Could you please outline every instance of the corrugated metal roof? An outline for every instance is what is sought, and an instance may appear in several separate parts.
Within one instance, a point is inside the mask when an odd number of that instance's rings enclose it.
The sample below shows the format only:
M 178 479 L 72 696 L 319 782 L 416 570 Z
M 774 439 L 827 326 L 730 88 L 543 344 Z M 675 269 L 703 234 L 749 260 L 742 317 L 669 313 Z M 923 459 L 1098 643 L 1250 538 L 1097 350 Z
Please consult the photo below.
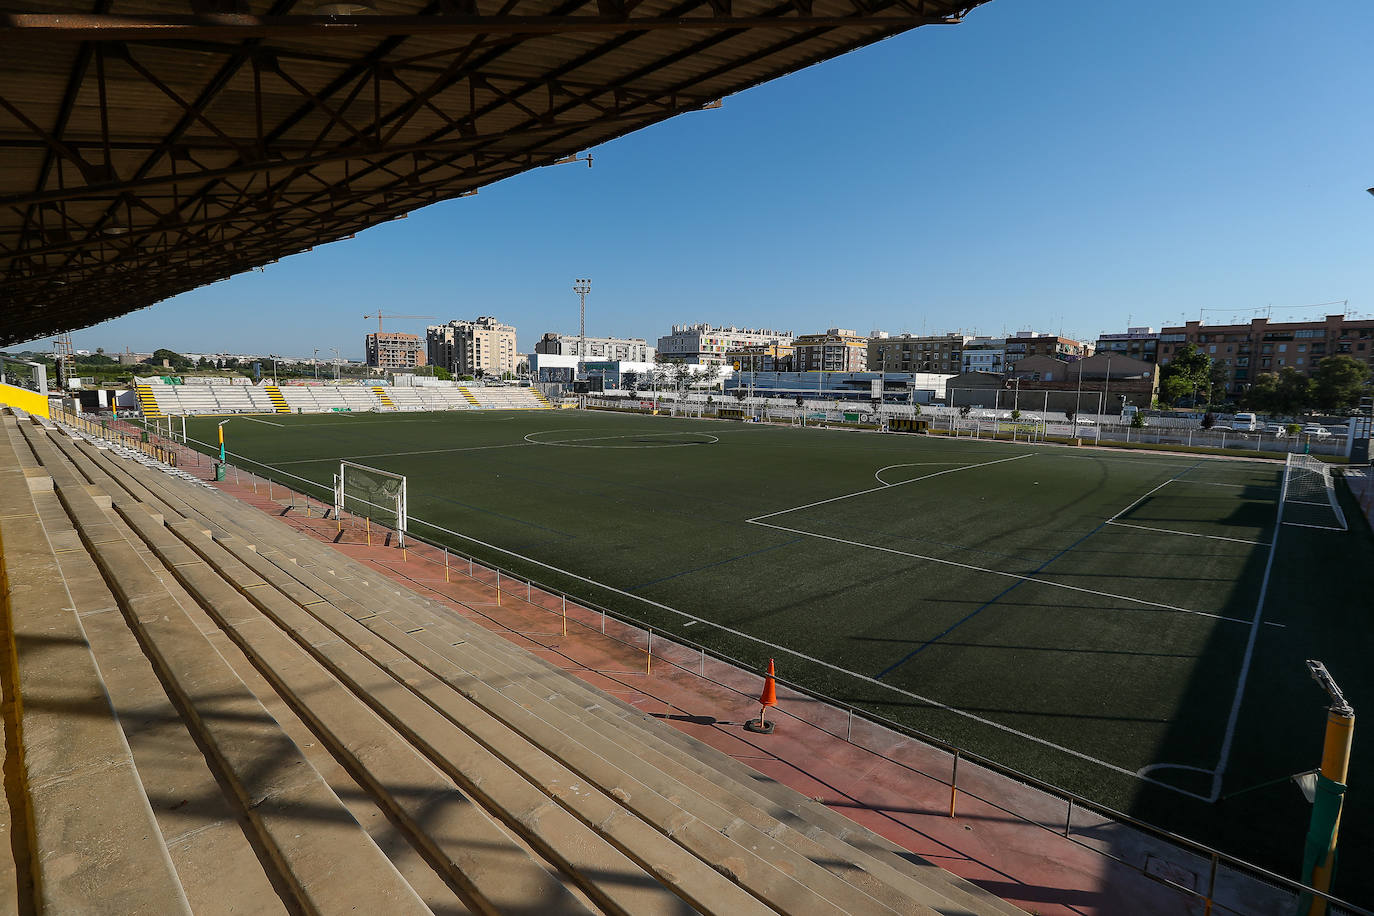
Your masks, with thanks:
M 519 0 L 499 5 L 491 0 L 375 0 L 366 14 L 325 16 L 323 4 L 226 0 L 12 4 L 0 19 L 0 345 L 84 327 L 477 189 L 676 115 L 710 106 L 725 96 L 923 24 L 954 22 L 985 0 L 595 0 Z

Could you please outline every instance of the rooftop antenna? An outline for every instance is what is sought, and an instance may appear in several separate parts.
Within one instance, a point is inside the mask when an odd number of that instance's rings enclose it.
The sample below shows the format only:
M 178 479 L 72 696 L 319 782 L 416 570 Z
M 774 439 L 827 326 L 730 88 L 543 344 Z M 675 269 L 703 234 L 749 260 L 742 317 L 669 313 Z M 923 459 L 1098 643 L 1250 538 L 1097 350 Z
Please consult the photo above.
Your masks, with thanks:
M 586 355 L 585 348 L 585 300 L 591 289 L 591 278 L 577 278 L 572 290 L 579 295 L 580 303 L 580 315 L 578 349 L 579 358 L 585 359 Z

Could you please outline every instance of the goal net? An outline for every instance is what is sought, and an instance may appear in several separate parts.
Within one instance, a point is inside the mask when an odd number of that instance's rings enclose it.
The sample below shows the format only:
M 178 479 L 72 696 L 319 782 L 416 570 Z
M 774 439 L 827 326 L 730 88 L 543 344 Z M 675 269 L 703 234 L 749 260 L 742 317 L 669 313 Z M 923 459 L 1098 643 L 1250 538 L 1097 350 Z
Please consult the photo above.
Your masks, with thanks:
M 397 531 L 400 546 L 404 546 L 407 527 L 407 481 L 406 476 L 342 460 L 335 481 L 335 504 L 336 518 L 346 512 L 356 517 L 366 518 Z
M 1311 456 L 1290 453 L 1287 457 L 1283 484 L 1284 524 L 1327 530 L 1347 531 L 1348 525 L 1336 493 L 1330 465 Z

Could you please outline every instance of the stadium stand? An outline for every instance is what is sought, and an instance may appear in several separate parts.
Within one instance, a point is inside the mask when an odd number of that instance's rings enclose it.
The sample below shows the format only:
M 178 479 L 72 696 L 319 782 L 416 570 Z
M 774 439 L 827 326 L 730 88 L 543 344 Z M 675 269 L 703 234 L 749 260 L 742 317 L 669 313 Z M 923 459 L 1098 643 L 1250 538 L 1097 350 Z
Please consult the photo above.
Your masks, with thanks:
M 0 541 L 13 634 L 6 669 L 6 731 L 23 744 L 10 879 L 19 901 L 62 912 L 679 913 L 1009 914 L 1022 912 L 561 670 L 216 489 L 152 463 L 127 460 L 104 443 L 51 423 L 0 417 Z
M 537 389 L 512 387 L 441 387 L 425 388 L 335 385 L 303 386 L 260 386 L 217 384 L 169 385 L 158 379 L 143 379 L 136 384 L 136 394 L 145 417 L 154 418 L 175 415 L 246 413 L 313 413 L 346 410 L 350 411 L 492 409 L 546 409 L 552 406 Z

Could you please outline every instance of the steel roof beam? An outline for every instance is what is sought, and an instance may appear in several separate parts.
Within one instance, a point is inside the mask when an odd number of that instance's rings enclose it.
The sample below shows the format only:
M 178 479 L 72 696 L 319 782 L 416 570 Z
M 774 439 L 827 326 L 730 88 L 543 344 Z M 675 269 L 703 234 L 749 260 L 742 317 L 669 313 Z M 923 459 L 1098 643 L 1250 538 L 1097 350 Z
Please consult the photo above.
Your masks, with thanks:
M 729 13 L 727 4 L 719 3 L 716 15 L 659 17 L 607 16 L 528 16 L 506 15 L 489 16 L 431 15 L 350 17 L 346 20 L 316 16 L 185 15 L 150 18 L 109 14 L 0 13 L 0 41 L 149 41 L 170 40 L 235 41 L 254 39 L 318 40 L 324 38 L 560 34 L 593 33 L 609 35 L 659 30 L 809 29 L 884 25 L 893 27 L 959 23 L 961 19 L 917 13 L 884 11 L 883 15 L 813 16 L 736 16 Z

